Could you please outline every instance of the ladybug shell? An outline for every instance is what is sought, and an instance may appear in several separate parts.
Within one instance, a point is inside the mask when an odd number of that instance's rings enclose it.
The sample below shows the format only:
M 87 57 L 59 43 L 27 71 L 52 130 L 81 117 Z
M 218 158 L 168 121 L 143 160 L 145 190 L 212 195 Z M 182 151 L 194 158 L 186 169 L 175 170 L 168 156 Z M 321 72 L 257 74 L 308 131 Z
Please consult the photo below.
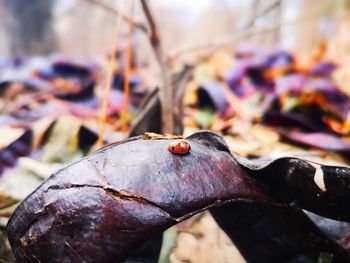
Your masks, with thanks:
M 183 155 L 188 153 L 190 150 L 190 146 L 188 142 L 184 140 L 178 140 L 171 142 L 168 146 L 168 151 L 172 153 L 177 154 Z

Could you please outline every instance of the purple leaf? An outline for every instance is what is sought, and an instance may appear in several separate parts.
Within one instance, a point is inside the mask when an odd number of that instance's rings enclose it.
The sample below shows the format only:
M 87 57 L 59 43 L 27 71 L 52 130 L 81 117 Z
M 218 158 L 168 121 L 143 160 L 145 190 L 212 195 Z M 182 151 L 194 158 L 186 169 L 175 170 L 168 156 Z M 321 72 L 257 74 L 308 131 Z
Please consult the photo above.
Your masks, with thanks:
M 283 135 L 286 139 L 302 144 L 323 149 L 330 150 L 346 152 L 350 152 L 350 142 L 347 141 L 339 137 L 327 133 L 317 132 L 312 133 L 290 132 L 284 132 Z

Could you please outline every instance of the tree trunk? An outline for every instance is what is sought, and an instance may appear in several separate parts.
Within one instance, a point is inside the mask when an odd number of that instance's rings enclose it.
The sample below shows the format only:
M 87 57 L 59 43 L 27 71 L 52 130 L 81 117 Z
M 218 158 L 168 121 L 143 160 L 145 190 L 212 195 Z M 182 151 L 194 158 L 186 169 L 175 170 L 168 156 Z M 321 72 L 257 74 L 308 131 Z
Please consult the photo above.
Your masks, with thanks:
M 4 12 L 6 16 L 5 23 L 6 28 L 9 38 L 11 55 L 14 57 L 23 57 L 33 55 L 45 55 L 50 53 L 55 50 L 56 45 L 55 36 L 52 25 L 53 16 L 52 12 L 53 0 L 29 0 L 25 1 L 21 0 L 3 0 Z

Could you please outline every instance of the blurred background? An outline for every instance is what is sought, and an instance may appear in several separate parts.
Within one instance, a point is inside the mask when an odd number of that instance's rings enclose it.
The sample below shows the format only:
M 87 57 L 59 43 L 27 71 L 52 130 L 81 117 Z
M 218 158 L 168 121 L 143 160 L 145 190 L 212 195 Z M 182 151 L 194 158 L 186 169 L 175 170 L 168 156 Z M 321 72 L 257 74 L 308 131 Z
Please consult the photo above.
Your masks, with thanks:
M 346 28 L 349 18 L 349 2 L 345 0 L 313 0 L 309 1 L 303 0 L 266 1 L 252 0 L 243 1 L 227 0 L 222 1 L 206 0 L 180 1 L 170 2 L 158 0 L 152 0 L 150 4 L 154 13 L 160 29 L 165 49 L 169 51 L 184 46 L 206 42 L 229 36 L 262 10 L 273 3 L 276 5 L 266 14 L 257 18 L 249 29 L 249 33 L 236 38 L 232 45 L 245 41 L 255 42 L 267 48 L 278 46 L 290 50 L 296 50 L 302 54 L 312 51 L 322 42 L 327 42 L 332 48 L 332 56 L 336 57 L 337 52 L 346 51 L 349 44 Z M 0 37 L 1 35 L 0 51 L 1 57 L 32 56 L 59 53 L 68 56 L 89 58 L 105 54 L 110 48 L 110 41 L 114 26 L 114 18 L 113 14 L 89 1 L 79 0 L 32 0 L 26 4 L 19 0 L 1 0 Z M 138 4 L 135 11 L 135 20 L 143 20 L 143 15 Z M 121 1 L 104 1 L 115 6 L 121 5 Z M 142 37 L 136 34 L 137 41 L 142 41 Z
M 327 44 L 327 57 L 347 67 L 349 56 L 350 35 L 346 33 L 349 20 L 350 5 L 348 0 L 286 0 L 278 1 L 268 0 L 264 1 L 254 0 L 241 1 L 227 0 L 218 2 L 213 0 L 202 0 L 169 2 L 158 0 L 154 0 L 149 3 L 155 15 L 162 38 L 163 46 L 168 54 L 193 46 L 203 47 L 205 44 L 221 42 L 232 47 L 244 42 L 255 43 L 268 49 L 279 47 L 293 52 L 298 51 L 298 57 L 304 59 L 313 52 L 321 45 Z M 77 0 L 33 0 L 28 5 L 19 0 L 1 0 L 0 19 L 0 59 L 39 56 L 57 54 L 67 57 L 86 60 L 100 58 L 112 50 L 111 43 L 115 21 L 113 13 L 91 1 Z M 137 60 L 141 62 L 145 60 L 152 60 L 153 56 L 144 34 L 136 30 L 133 34 L 133 40 L 136 45 Z M 134 16 L 136 20 L 142 21 L 144 17 L 140 5 L 135 5 Z M 123 32 L 120 37 L 122 43 L 126 36 L 127 24 L 123 23 L 121 27 Z M 104 2 L 118 7 L 122 5 L 120 1 L 107 0 Z M 255 16 L 257 18 L 241 33 L 240 29 Z M 259 17 L 259 12 L 272 5 L 272 9 Z M 191 55 L 196 53 L 192 48 Z

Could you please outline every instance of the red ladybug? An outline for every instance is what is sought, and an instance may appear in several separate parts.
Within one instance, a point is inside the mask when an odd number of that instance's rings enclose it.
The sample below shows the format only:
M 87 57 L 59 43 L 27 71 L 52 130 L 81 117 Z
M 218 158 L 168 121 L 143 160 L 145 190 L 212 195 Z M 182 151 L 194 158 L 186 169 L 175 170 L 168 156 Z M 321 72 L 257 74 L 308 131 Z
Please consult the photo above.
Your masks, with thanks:
M 178 140 L 171 142 L 168 146 L 168 151 L 172 153 L 177 154 L 183 155 L 188 153 L 190 150 L 190 145 L 187 141 L 183 140 Z

